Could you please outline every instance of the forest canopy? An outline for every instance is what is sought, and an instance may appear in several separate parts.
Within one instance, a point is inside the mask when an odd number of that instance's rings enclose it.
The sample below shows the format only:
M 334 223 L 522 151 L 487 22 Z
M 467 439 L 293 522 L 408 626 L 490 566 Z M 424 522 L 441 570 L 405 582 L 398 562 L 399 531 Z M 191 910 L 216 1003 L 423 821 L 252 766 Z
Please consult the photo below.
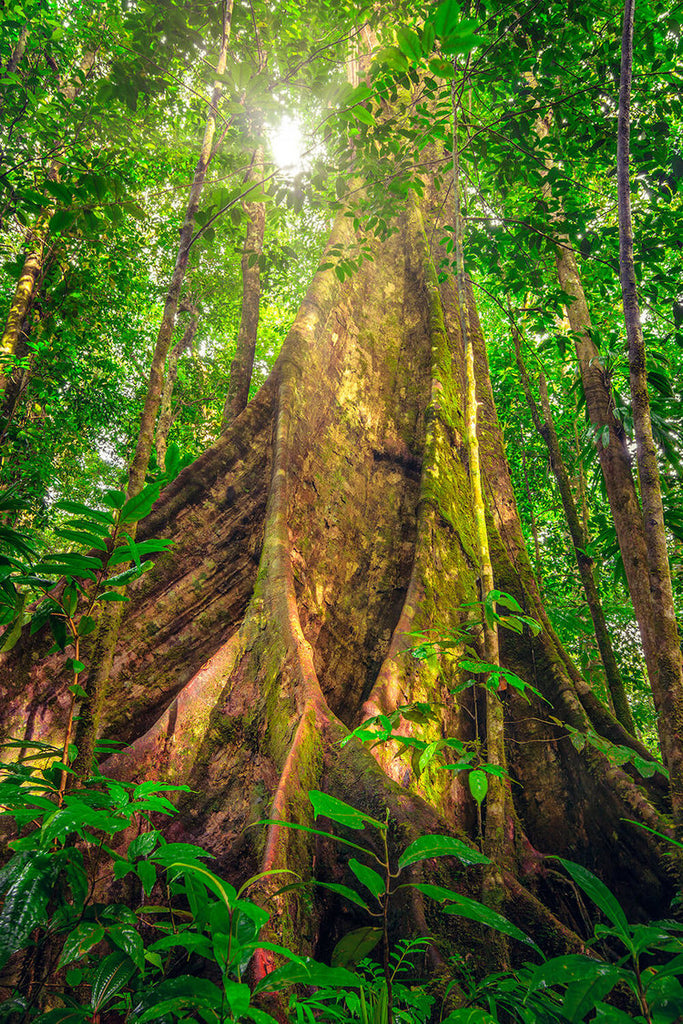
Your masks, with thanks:
M 646 3 L 457 4 L 262 3 L 6 1 L 1 18 L 0 610 L 7 860 L 1 871 L 0 962 L 7 972 L 2 1013 L 10 1020 L 240 1020 L 484 1021 L 677 1020 L 683 1000 L 676 904 L 683 830 L 683 674 L 678 624 L 683 600 L 681 386 L 683 363 L 683 46 L 680 15 Z

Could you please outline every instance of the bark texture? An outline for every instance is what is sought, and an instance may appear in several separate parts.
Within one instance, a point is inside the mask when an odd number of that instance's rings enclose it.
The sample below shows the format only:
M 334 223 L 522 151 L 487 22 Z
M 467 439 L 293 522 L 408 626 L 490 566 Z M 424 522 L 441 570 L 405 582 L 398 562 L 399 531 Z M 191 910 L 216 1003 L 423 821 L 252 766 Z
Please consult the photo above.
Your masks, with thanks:
M 610 378 L 601 360 L 599 350 L 593 339 L 589 307 L 571 240 L 557 223 L 563 215 L 556 206 L 551 216 L 552 235 L 556 242 L 556 265 L 559 284 L 570 300 L 567 306 L 567 315 L 574 338 L 575 349 L 589 418 L 595 432 L 597 450 L 635 616 L 639 627 L 650 684 L 654 695 L 658 687 L 657 645 L 655 636 L 651 595 L 647 577 L 647 548 L 640 503 L 633 474 L 627 436 L 621 423 L 615 416 Z M 541 141 L 547 137 L 553 114 L 551 110 L 536 119 L 535 131 Z M 551 187 L 546 180 L 543 186 L 543 197 L 546 202 L 552 197 Z M 533 89 L 537 84 L 533 75 L 527 71 L 524 75 Z M 546 157 L 547 170 L 553 166 L 552 158 Z
M 414 631 L 437 635 L 460 626 L 472 613 L 464 604 L 477 599 L 478 560 L 463 417 L 463 350 L 454 285 L 438 285 L 428 239 L 441 237 L 432 210 L 443 209 L 443 196 L 408 213 L 397 231 L 353 277 L 340 283 L 330 269 L 316 274 L 269 380 L 217 444 L 169 485 L 137 536 L 171 535 L 176 543 L 135 586 L 112 663 L 110 697 L 103 709 L 101 731 L 129 744 L 101 767 L 129 778 L 164 777 L 193 787 L 172 828 L 175 838 L 200 841 L 217 855 L 217 869 L 235 881 L 258 869 L 283 866 L 330 881 L 351 881 L 338 851 L 278 825 L 253 827 L 263 817 L 311 823 L 308 789 L 322 789 L 381 817 L 389 808 L 393 850 L 423 831 L 476 836 L 476 809 L 457 776 L 431 768 L 416 778 L 411 763 L 379 747 L 376 759 L 355 741 L 341 748 L 337 741 L 368 715 L 423 699 L 443 708 L 435 733 L 475 739 L 478 702 L 470 690 L 457 700 L 448 689 L 461 680 L 455 658 L 443 656 L 440 673 L 410 655 Z M 579 909 L 543 855 L 561 853 L 596 868 L 636 917 L 663 913 L 673 889 L 670 868 L 654 837 L 628 822 L 635 819 L 665 832 L 666 797 L 652 782 L 639 783 L 588 745 L 578 752 L 544 703 L 508 691 L 501 700 L 507 761 L 515 783 L 505 823 L 504 911 L 556 951 L 571 949 L 581 925 Z M 478 428 L 487 530 L 496 584 L 542 620 L 543 612 L 525 550 L 491 391 L 485 348 L 470 288 L 466 293 L 477 388 Z M 640 747 L 590 693 L 548 627 L 536 638 L 502 635 L 501 659 L 544 693 L 557 720 Z M 0 702 L 3 728 L 12 735 L 55 737 L 67 713 L 69 693 L 54 659 L 38 661 L 28 637 L 0 665 L 8 700 Z M 348 908 L 326 898 L 305 908 L 292 892 L 275 897 L 266 883 L 262 897 L 276 912 L 273 927 L 292 947 L 324 957 L 356 920 Z M 415 901 L 396 907 L 390 927 L 439 934 L 446 944 L 477 943 L 476 935 Z M 453 884 L 472 891 L 473 882 L 456 867 L 426 865 L 426 872 L 445 871 Z M 349 219 L 341 217 L 330 242 L 349 241 Z M 265 951 L 255 963 L 257 976 L 273 965 Z
M 245 202 L 244 206 L 248 221 L 241 262 L 242 282 L 241 314 L 235 353 L 231 365 L 229 389 L 224 408 L 222 426 L 223 432 L 247 405 L 252 375 L 258 331 L 261 292 L 259 259 L 263 250 L 265 223 L 265 202 Z M 252 164 L 246 182 L 257 182 L 263 178 L 263 149 L 260 145 L 254 152 Z
M 656 646 L 656 672 L 652 685 L 662 751 L 671 775 L 671 791 L 675 818 L 679 830 L 683 835 L 683 669 L 667 547 L 657 449 L 653 437 L 647 378 L 646 356 L 638 298 L 633 253 L 633 234 L 630 193 L 630 101 L 634 20 L 634 0 L 627 0 L 624 9 L 618 127 L 617 171 L 620 250 L 620 277 L 628 347 L 631 399 L 642 505 L 649 588 L 651 599 L 654 641 Z
M 541 371 L 539 377 L 540 411 L 533 393 L 529 376 L 522 356 L 520 335 L 514 323 L 512 327 L 517 363 L 523 388 L 535 427 L 547 445 L 551 467 L 557 483 L 573 546 L 578 569 L 590 613 L 610 695 L 616 717 L 627 730 L 635 736 L 636 731 L 624 685 L 608 631 L 594 574 L 594 563 L 588 552 L 588 535 L 584 524 L 579 517 L 572 492 L 570 479 L 562 454 L 552 414 L 545 376 Z
M 222 77 L 225 72 L 233 6 L 232 0 L 224 0 L 222 7 L 221 39 L 216 69 L 216 78 L 212 92 L 200 151 L 185 211 L 174 268 L 169 285 L 150 369 L 148 385 L 141 417 L 136 449 L 129 469 L 127 495 L 129 499 L 138 495 L 143 489 L 151 455 L 157 417 L 162 399 L 166 362 L 173 333 L 181 292 L 187 269 L 196 219 L 207 170 L 211 159 L 219 102 L 223 89 Z M 107 604 L 100 612 L 91 668 L 84 688 L 87 696 L 82 703 L 75 737 L 78 750 L 76 765 L 79 771 L 89 772 L 93 761 L 95 743 L 99 729 L 123 613 L 123 604 Z M 134 541 L 136 534 L 136 523 L 127 532 Z
M 191 318 L 184 331 L 182 336 L 173 348 L 168 356 L 165 379 L 161 399 L 155 437 L 157 465 L 163 468 L 166 455 L 168 435 L 172 422 L 172 401 L 175 384 L 177 378 L 179 361 L 182 355 L 191 350 L 197 330 L 199 315 L 196 309 L 187 309 L 191 314 Z

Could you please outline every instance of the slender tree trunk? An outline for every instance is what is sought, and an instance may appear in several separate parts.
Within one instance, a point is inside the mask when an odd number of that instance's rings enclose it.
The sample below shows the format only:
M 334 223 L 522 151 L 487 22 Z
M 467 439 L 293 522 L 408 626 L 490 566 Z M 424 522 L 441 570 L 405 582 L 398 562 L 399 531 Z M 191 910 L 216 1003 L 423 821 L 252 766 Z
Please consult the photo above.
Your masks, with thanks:
M 172 421 L 172 400 L 175 383 L 177 378 L 179 361 L 181 356 L 191 349 L 198 326 L 198 312 L 191 310 L 191 319 L 185 330 L 181 339 L 176 343 L 168 357 L 165 380 L 161 399 L 155 437 L 157 462 L 159 467 L 164 467 L 168 435 Z
M 265 202 L 245 202 L 244 206 L 248 220 L 241 263 L 242 275 L 242 294 L 241 315 L 235 353 L 231 364 L 229 389 L 224 408 L 221 430 L 226 430 L 247 405 L 251 381 L 258 330 L 260 302 L 260 267 L 259 258 L 262 254 L 265 228 Z M 259 181 L 263 175 L 263 148 L 259 145 L 254 153 L 251 167 L 246 181 Z
M 647 578 L 647 556 L 641 510 L 633 476 L 631 459 L 623 426 L 615 419 L 610 385 L 597 348 L 591 337 L 591 321 L 587 303 L 574 253 L 565 239 L 558 245 L 556 259 L 559 282 L 562 288 L 573 300 L 568 307 L 568 316 L 575 340 L 575 345 L 588 412 L 596 437 L 596 444 L 634 610 L 639 627 L 649 673 L 656 676 L 656 645 L 654 640 L 651 601 Z
M 144 485 L 153 442 L 155 425 L 163 390 L 165 364 L 173 332 L 180 294 L 188 263 L 195 222 L 215 134 L 218 104 L 223 90 L 221 78 L 225 72 L 233 6 L 233 0 L 223 0 L 222 13 L 221 39 L 216 70 L 217 77 L 212 91 L 202 144 L 185 212 L 174 269 L 167 294 L 152 361 L 147 392 L 142 413 L 136 449 L 129 471 L 127 494 L 129 499 L 139 494 Z M 82 772 L 88 772 L 92 765 L 101 716 L 105 703 L 116 643 L 123 615 L 123 602 L 106 604 L 101 612 L 89 669 L 84 688 L 86 694 L 81 703 L 75 741 L 78 751 L 75 767 Z M 134 523 L 128 533 L 134 539 L 137 530 Z
M 0 343 L 0 393 L 4 394 L 8 384 L 8 379 L 12 374 L 12 363 L 21 353 L 22 346 L 21 342 L 24 326 L 28 321 L 43 273 L 46 251 L 48 244 L 46 238 L 47 231 L 44 223 L 40 223 L 30 233 L 27 242 L 28 248 L 7 317 L 5 328 Z
M 51 211 L 49 206 L 44 208 L 34 228 L 28 232 L 26 241 L 27 249 L 19 279 L 10 306 L 0 344 L 0 395 L 5 393 L 8 381 L 4 366 L 22 353 L 22 333 L 29 322 L 29 318 L 47 269 L 47 262 L 54 253 L 54 247 L 49 243 L 48 227 Z M 60 82 L 60 91 L 66 102 L 72 102 L 78 94 L 80 86 L 71 81 Z M 47 173 L 48 180 L 58 181 L 63 155 L 60 149 L 50 163 Z M 80 62 L 81 75 L 87 75 L 93 68 L 96 54 L 88 51 Z M 5 423 L 13 418 L 16 404 L 8 410 Z M 20 59 L 26 40 L 22 31 Z
M 225 72 L 232 14 L 233 0 L 223 0 L 222 11 L 221 41 L 216 69 L 217 78 L 213 89 L 199 158 L 197 163 L 181 230 L 175 265 L 167 295 L 152 362 L 147 393 L 142 413 L 137 445 L 129 473 L 128 492 L 130 498 L 135 495 L 143 488 L 153 441 L 154 429 L 162 395 L 165 364 L 172 337 L 181 290 L 187 268 L 190 250 L 200 199 L 211 154 L 216 125 L 218 104 L 223 90 L 221 78 Z
M 540 412 L 533 394 L 529 377 L 522 355 L 520 334 L 514 322 L 512 328 L 517 364 L 523 388 L 535 427 L 547 446 L 550 457 L 551 467 L 557 483 L 565 516 L 569 529 L 579 573 L 593 624 L 596 639 L 616 717 L 628 731 L 634 735 L 636 731 L 624 685 L 611 642 L 595 580 L 593 559 L 587 554 L 588 536 L 578 514 L 572 493 L 570 479 L 563 459 L 551 410 L 546 381 L 542 371 L 539 378 Z
M 544 590 L 541 552 L 537 520 L 534 511 L 529 479 L 526 452 L 526 443 L 523 430 L 520 433 L 522 466 L 525 489 L 529 512 L 534 546 L 535 566 L 534 566 L 540 594 L 543 597 Z
M 474 349 L 470 326 L 464 258 L 464 222 L 461 209 L 462 204 L 458 142 L 458 101 L 453 80 L 451 87 L 453 119 L 453 177 L 457 307 L 464 352 L 465 376 L 465 432 L 478 568 L 484 644 L 484 660 L 490 665 L 501 665 L 497 623 L 489 621 L 484 609 L 484 603 L 495 587 L 489 543 L 482 479 L 478 433 L 478 401 Z M 488 776 L 488 788 L 486 798 L 485 849 L 493 864 L 484 871 L 483 886 L 484 901 L 496 909 L 504 902 L 503 866 L 509 861 L 509 835 L 506 828 L 509 813 L 504 715 L 502 697 L 505 686 L 502 682 L 497 692 L 487 685 L 485 691 L 486 723 L 486 758 L 488 763 L 503 771 L 503 776 Z M 501 970 L 509 968 L 509 949 L 503 936 L 490 936 L 491 955 Z
M 647 555 L 647 575 L 651 597 L 657 669 L 653 690 L 663 756 L 670 772 L 674 814 L 679 830 L 683 833 L 683 672 L 680 643 L 676 620 L 666 539 L 657 451 L 652 432 L 647 377 L 645 348 L 638 300 L 633 253 L 633 235 L 630 193 L 630 102 L 634 16 L 634 0 L 626 0 L 624 9 L 618 127 L 617 168 L 620 251 L 620 276 L 628 347 L 632 409 Z
M 5 74 L 13 74 L 17 69 L 23 57 L 28 39 L 28 33 L 29 29 L 28 22 L 22 26 L 15 46 L 8 60 L 4 70 Z M 0 106 L 2 101 L 0 99 Z
M 589 418 L 595 432 L 597 449 L 630 594 L 642 642 L 651 688 L 656 690 L 658 666 L 651 597 L 647 574 L 647 550 L 640 504 L 633 475 L 631 458 L 624 429 L 615 416 L 610 382 L 591 334 L 592 325 L 587 301 L 573 248 L 568 237 L 555 227 L 556 214 L 551 220 L 551 229 L 556 241 L 556 268 L 561 289 L 570 297 L 566 313 L 574 336 L 575 347 Z M 547 137 L 552 111 L 536 120 L 536 131 L 540 139 Z M 547 181 L 543 187 L 544 198 L 548 199 L 552 192 Z M 537 86 L 532 74 L 527 73 L 526 77 L 532 87 Z M 548 160 L 547 169 L 552 166 L 552 161 Z

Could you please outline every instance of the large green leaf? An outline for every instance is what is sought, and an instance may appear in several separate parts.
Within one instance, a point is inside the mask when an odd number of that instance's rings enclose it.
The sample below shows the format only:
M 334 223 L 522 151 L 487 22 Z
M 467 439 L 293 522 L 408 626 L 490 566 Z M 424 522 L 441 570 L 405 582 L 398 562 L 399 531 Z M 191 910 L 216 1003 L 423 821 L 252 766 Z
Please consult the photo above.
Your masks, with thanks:
M 236 898 L 236 890 L 228 883 L 222 880 L 202 864 L 176 861 L 167 866 L 169 871 L 177 871 L 185 875 L 191 875 L 219 897 L 228 910 L 234 905 Z
M 96 521 L 109 527 L 114 526 L 114 516 L 110 513 L 95 509 L 80 502 L 73 501 L 66 499 L 61 499 L 56 503 L 56 507 L 82 517 L 88 522 Z
M 209 980 L 191 975 L 181 975 L 176 978 L 166 979 L 146 992 L 142 1012 L 133 1018 L 137 1024 L 144 1024 L 148 1021 L 158 1020 L 168 1014 L 181 1017 L 180 1010 L 219 1010 L 222 1005 L 223 997 L 221 989 Z
M 368 888 L 372 895 L 379 898 L 385 893 L 386 886 L 383 878 L 373 869 L 361 863 L 353 857 L 349 861 L 349 867 L 359 881 Z
M 77 1007 L 66 1007 L 56 1008 L 39 1015 L 33 1019 L 33 1024 L 76 1024 L 89 1018 L 91 1019 L 91 1014 L 87 1006 L 79 1006 Z
M 604 976 L 611 965 L 602 960 L 598 960 L 583 954 L 571 954 L 565 956 L 555 957 L 538 967 L 533 974 L 528 984 L 528 993 L 556 985 L 569 985 L 576 982 L 582 982 Z
M 120 513 L 119 521 L 123 524 L 127 524 L 136 522 L 143 518 L 150 512 L 153 505 L 159 496 L 160 488 L 160 484 L 154 483 L 148 485 L 141 490 L 139 494 L 127 501 L 124 505 Z
M 481 805 L 488 791 L 488 778 L 485 772 L 478 769 L 474 769 L 468 773 L 468 785 L 472 796 L 479 805 Z
M 265 976 L 254 988 L 255 995 L 265 992 L 274 991 L 279 991 L 288 986 L 298 984 L 304 984 L 319 987 L 326 987 L 342 989 L 353 988 L 359 988 L 363 983 L 363 978 L 342 967 L 330 967 L 309 958 L 304 958 L 304 963 L 288 963 Z
M 429 897 L 448 904 L 443 908 L 443 912 L 475 921 L 492 928 L 527 945 L 533 949 L 542 957 L 544 956 L 538 946 L 523 932 L 503 916 L 477 901 L 442 887 L 424 883 L 415 883 L 415 888 Z
M 587 977 L 568 986 L 562 1006 L 563 1011 L 568 1020 L 575 1022 L 583 1021 L 589 1013 L 593 1011 L 595 1004 L 603 999 L 619 982 L 631 980 L 635 985 L 635 978 L 629 972 L 610 964 L 601 964 L 602 970 L 594 972 L 592 976 Z
M 104 928 L 96 921 L 83 921 L 67 936 L 64 945 L 59 962 L 59 967 L 63 967 L 80 958 L 104 938 Z
M 373 818 L 361 811 L 332 796 L 318 791 L 309 791 L 309 797 L 314 809 L 314 817 L 324 816 L 351 829 L 360 830 L 364 828 L 367 823 L 383 830 L 387 827 L 385 823 Z
M 575 882 L 590 899 L 599 907 L 612 923 L 620 937 L 630 949 L 631 935 L 626 915 L 615 897 L 604 883 L 583 866 L 562 858 L 557 858 Z
M 399 858 L 398 865 L 400 870 L 414 863 L 431 858 L 443 856 L 455 856 L 466 864 L 489 864 L 489 858 L 460 840 L 453 837 L 438 835 L 425 835 L 412 842 L 403 852 Z
M 4 966 L 13 953 L 25 947 L 33 930 L 38 926 L 46 922 L 47 906 L 52 884 L 51 862 L 48 855 L 20 854 L 21 862 L 13 858 L 16 868 L 12 876 L 12 882 L 6 890 L 0 918 L 0 967 Z
M 341 896 L 368 911 L 369 908 L 366 902 L 350 887 L 337 883 L 314 882 L 314 886 L 325 888 Z
M 338 942 L 333 951 L 331 961 L 333 967 L 343 967 L 347 965 L 357 963 L 372 951 L 382 938 L 382 929 L 375 927 L 363 927 L 349 932 Z
M 93 1011 L 97 1012 L 125 987 L 135 973 L 136 967 L 130 957 L 121 951 L 115 951 L 103 959 L 92 982 L 91 997 L 90 1004 Z

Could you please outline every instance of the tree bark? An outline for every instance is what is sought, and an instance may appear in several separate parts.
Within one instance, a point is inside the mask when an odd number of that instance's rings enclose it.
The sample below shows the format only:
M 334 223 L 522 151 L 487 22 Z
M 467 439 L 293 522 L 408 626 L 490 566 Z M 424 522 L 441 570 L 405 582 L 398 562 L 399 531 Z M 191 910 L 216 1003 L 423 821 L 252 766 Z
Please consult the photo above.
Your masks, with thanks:
M 570 479 L 563 459 L 553 418 L 544 375 L 540 372 L 539 385 L 541 412 L 538 407 L 532 391 L 528 373 L 522 357 L 520 333 L 513 323 L 512 328 L 517 364 L 523 388 L 535 427 L 545 442 L 549 451 L 551 467 L 556 480 L 573 546 L 578 569 L 592 621 L 597 643 L 616 717 L 631 734 L 635 735 L 636 731 L 623 681 L 616 659 L 607 627 L 594 575 L 594 561 L 587 552 L 588 536 L 579 516 L 572 493 Z
M 265 228 L 265 202 L 245 202 L 244 206 L 248 221 L 241 263 L 242 279 L 242 293 L 241 314 L 235 353 L 231 364 L 229 389 L 224 408 L 221 428 L 224 432 L 247 405 L 252 375 L 258 331 L 260 304 L 260 267 L 259 258 L 262 254 Z M 254 152 L 252 164 L 245 182 L 262 180 L 263 174 L 263 148 L 259 145 Z
M 556 266 L 559 284 L 571 300 L 567 305 L 567 314 L 572 332 L 588 414 L 596 439 L 596 445 L 629 590 L 640 633 L 651 689 L 657 689 L 657 655 L 651 598 L 647 577 L 647 551 L 640 504 L 633 475 L 627 437 L 622 425 L 615 417 L 610 381 L 593 338 L 590 313 L 573 246 L 567 235 L 556 228 L 557 213 L 551 217 L 552 234 L 556 241 Z M 552 116 L 550 111 L 536 120 L 536 133 L 540 139 L 547 137 Z M 546 182 L 542 189 L 546 201 L 551 195 L 550 185 Z M 534 89 L 537 83 L 528 71 L 524 76 Z M 553 163 L 548 157 L 546 166 L 549 170 Z
M 172 421 L 172 400 L 174 388 L 178 373 L 178 366 L 180 358 L 185 352 L 191 350 L 198 325 L 198 314 L 196 310 L 191 310 L 191 318 L 181 338 L 172 349 L 168 359 L 155 436 L 157 463 L 159 467 L 163 467 L 165 462 L 168 436 Z
M 112 664 L 110 695 L 102 711 L 101 732 L 129 744 L 100 767 L 129 779 L 160 778 L 192 788 L 167 836 L 201 842 L 217 856 L 216 870 L 237 882 L 260 868 L 286 866 L 305 876 L 347 882 L 344 857 L 304 833 L 253 824 L 265 817 L 311 823 L 307 790 L 320 788 L 378 816 L 390 809 L 393 854 L 420 831 L 476 836 L 476 808 L 458 779 L 436 768 L 416 776 L 411 762 L 377 749 L 377 760 L 355 741 L 342 748 L 337 741 L 370 714 L 428 700 L 442 717 L 427 736 L 474 739 L 471 700 L 450 692 L 463 679 L 455 657 L 443 656 L 439 672 L 410 655 L 414 632 L 441 636 L 462 626 L 476 600 L 479 569 L 463 420 L 464 356 L 454 282 L 438 283 L 428 238 L 440 237 L 444 195 L 405 215 L 397 231 L 352 278 L 339 282 L 331 269 L 316 274 L 271 376 L 231 429 L 166 489 L 138 536 L 173 536 L 175 544 L 134 587 Z M 589 864 L 615 890 L 630 914 L 663 915 L 674 886 L 669 865 L 654 836 L 628 823 L 634 819 L 666 833 L 666 800 L 652 780 L 636 781 L 589 745 L 579 752 L 555 720 L 641 748 L 590 694 L 547 627 L 537 637 L 501 635 L 501 661 L 535 685 L 553 706 L 509 692 L 504 708 L 507 765 L 515 782 L 505 820 L 504 913 L 547 938 L 554 951 L 568 950 L 581 923 L 549 869 L 546 854 L 562 854 Z M 465 289 L 477 387 L 478 426 L 487 532 L 496 583 L 540 620 L 543 615 L 521 532 L 491 391 L 485 348 L 470 288 Z M 0 680 L 8 690 L 0 715 L 6 733 L 39 739 L 58 735 L 66 712 L 69 680 L 54 657 L 39 661 L 29 636 L 0 661 Z M 271 926 L 292 948 L 324 956 L 355 919 L 348 909 L 326 899 L 305 907 L 293 892 L 278 895 L 264 882 L 263 900 L 275 912 Z M 476 933 L 430 915 L 427 923 L 445 950 L 482 941 Z M 411 903 L 398 906 L 389 927 L 425 933 L 424 911 Z M 454 886 L 475 893 L 477 881 L 444 868 Z M 350 220 L 341 217 L 330 244 L 350 242 Z M 255 960 L 257 977 L 273 965 L 266 951 Z
M 129 499 L 136 496 L 144 487 L 154 436 L 155 426 L 163 390 L 165 365 L 174 327 L 182 285 L 186 274 L 195 223 L 214 139 L 218 105 L 223 89 L 221 78 L 225 71 L 233 5 L 233 0 L 222 0 L 221 39 L 214 83 L 202 144 L 185 212 L 174 269 L 168 289 L 150 370 L 148 386 L 142 413 L 136 448 L 129 471 L 127 493 Z M 93 760 L 96 740 L 105 703 L 116 644 L 124 611 L 123 603 L 117 602 L 104 607 L 100 614 L 91 664 L 83 688 L 86 695 L 81 702 L 75 740 L 78 752 L 75 764 L 78 771 L 89 773 Z M 132 524 L 127 534 L 135 540 L 136 524 Z
M 23 265 L 9 309 L 4 331 L 0 343 L 0 394 L 4 395 L 8 385 L 8 381 L 13 375 L 12 361 L 22 354 L 22 334 L 30 316 L 31 311 L 43 273 L 47 241 L 46 237 L 47 233 L 45 224 L 39 224 L 30 232 L 27 244 L 27 250 Z M 9 366 L 9 373 L 5 370 Z
M 221 40 L 216 70 L 216 78 L 211 97 L 199 158 L 196 166 L 183 221 L 175 264 L 168 290 L 151 366 L 148 388 L 142 413 L 137 445 L 129 473 L 128 496 L 134 497 L 143 488 L 150 457 L 156 420 L 162 395 L 165 365 L 174 327 L 182 285 L 185 278 L 196 219 L 207 170 L 212 154 L 212 146 L 215 133 L 218 105 L 223 89 L 222 78 L 226 67 L 233 4 L 232 0 L 222 0 Z
M 577 356 L 589 417 L 595 433 L 598 453 L 636 619 L 638 623 L 651 685 L 656 686 L 656 644 L 653 632 L 652 610 L 647 575 L 647 553 L 640 505 L 633 476 L 631 459 L 623 426 L 615 419 L 610 385 L 597 348 L 591 337 L 591 320 L 574 253 L 565 240 L 557 249 L 556 261 L 559 282 L 562 288 L 572 299 L 567 312 L 574 338 Z
M 656 656 L 656 672 L 653 689 L 659 735 L 664 759 L 670 771 L 673 808 L 679 832 L 683 835 L 683 669 L 668 557 L 657 451 L 652 432 L 644 340 L 638 300 L 633 252 L 633 234 L 630 193 L 630 101 L 634 15 L 634 0 L 626 0 L 623 23 L 618 129 L 617 172 L 620 251 L 620 277 L 628 347 L 632 409 L 643 514 L 643 520 Z

